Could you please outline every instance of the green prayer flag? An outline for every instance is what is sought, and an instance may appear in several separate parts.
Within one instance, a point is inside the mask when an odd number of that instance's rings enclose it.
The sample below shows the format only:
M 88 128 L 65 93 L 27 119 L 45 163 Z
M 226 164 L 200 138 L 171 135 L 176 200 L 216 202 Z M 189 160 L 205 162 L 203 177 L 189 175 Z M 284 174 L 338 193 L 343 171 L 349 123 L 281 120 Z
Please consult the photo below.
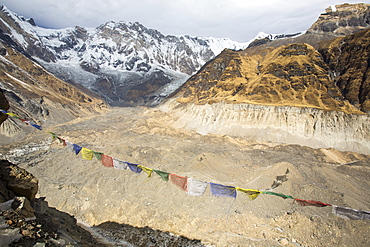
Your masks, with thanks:
M 53 140 L 57 138 L 58 136 L 52 132 L 46 132 L 52 135 L 52 138 Z
M 277 196 L 281 197 L 285 199 L 290 198 L 290 199 L 294 199 L 292 196 L 286 195 L 279 193 L 268 191 L 264 191 L 261 193 L 266 194 L 268 194 Z
M 97 152 L 93 151 L 94 154 L 96 158 L 100 161 L 103 159 L 101 157 L 103 153 L 99 152 Z
M 161 180 L 168 181 L 169 179 L 169 173 L 163 171 L 157 170 L 154 169 L 154 171 L 163 179 Z

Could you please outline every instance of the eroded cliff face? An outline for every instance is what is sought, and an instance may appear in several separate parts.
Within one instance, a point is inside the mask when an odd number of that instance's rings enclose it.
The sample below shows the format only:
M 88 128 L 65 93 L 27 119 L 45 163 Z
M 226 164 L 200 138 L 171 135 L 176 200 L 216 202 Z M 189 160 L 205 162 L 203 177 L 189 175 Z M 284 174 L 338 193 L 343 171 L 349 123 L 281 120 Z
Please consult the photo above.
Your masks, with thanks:
M 318 148 L 327 148 L 331 147 L 340 150 L 353 151 L 363 153 L 370 154 L 370 116 L 362 114 L 349 114 L 339 111 L 324 111 L 313 108 L 308 108 L 285 106 L 275 106 L 248 104 L 230 104 L 223 102 L 212 104 L 199 105 L 194 103 L 184 104 L 180 104 L 172 100 L 161 106 L 162 110 L 167 111 L 175 118 L 169 123 L 178 128 L 192 129 L 202 134 L 214 134 L 227 135 L 254 140 L 260 140 L 281 143 L 285 143 L 296 144 Z

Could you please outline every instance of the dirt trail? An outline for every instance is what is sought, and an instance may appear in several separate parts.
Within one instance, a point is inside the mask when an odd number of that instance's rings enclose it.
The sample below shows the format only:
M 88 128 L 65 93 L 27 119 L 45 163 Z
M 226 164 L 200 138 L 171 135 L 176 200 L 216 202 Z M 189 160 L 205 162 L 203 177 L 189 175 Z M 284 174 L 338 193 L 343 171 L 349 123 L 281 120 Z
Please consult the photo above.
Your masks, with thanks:
M 20 144 L 2 147 L 0 152 L 12 161 L 20 165 L 40 179 L 39 196 L 45 196 L 50 205 L 73 215 L 78 219 L 91 225 L 97 225 L 108 221 L 129 224 L 142 227 L 146 226 L 196 239 L 201 239 L 204 244 L 219 246 L 366 246 L 370 244 L 369 234 L 370 224 L 369 220 L 350 221 L 333 215 L 330 207 L 301 207 L 292 200 L 270 195 L 261 195 L 252 202 L 240 192 L 236 198 L 219 198 L 212 196 L 208 188 L 202 197 L 189 196 L 171 183 L 163 181 L 155 173 L 148 179 L 146 173 L 136 174 L 129 170 L 123 171 L 102 166 L 98 160 L 84 160 L 56 141 L 49 145 L 46 134 L 36 132 L 24 142 L 32 142 L 36 145 L 51 147 L 18 156 L 10 150 L 25 147 Z M 316 200 L 341 206 L 370 211 L 370 156 L 351 152 L 342 152 L 332 149 L 316 149 L 295 145 L 287 145 L 214 135 L 203 135 L 167 126 L 172 117 L 156 109 L 138 108 L 116 108 L 103 115 L 72 122 L 47 129 L 71 142 L 122 160 L 200 180 L 251 189 L 264 190 L 277 187 L 272 191 L 303 199 Z

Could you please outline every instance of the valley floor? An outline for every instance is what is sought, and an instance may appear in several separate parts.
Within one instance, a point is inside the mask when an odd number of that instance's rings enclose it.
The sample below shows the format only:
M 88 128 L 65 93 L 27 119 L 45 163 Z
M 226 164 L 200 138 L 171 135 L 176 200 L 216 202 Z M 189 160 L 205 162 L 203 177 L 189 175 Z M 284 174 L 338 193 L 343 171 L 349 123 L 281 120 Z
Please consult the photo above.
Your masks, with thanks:
M 50 134 L 36 130 L 17 143 L 0 147 L 1 159 L 6 158 L 29 171 L 40 180 L 39 196 L 46 197 L 50 205 L 73 215 L 82 222 L 97 226 L 109 221 L 142 227 L 146 226 L 195 239 L 200 239 L 205 244 L 219 246 L 272 246 L 276 245 L 297 246 L 366 246 L 370 244 L 369 233 L 370 220 L 348 220 L 333 215 L 331 206 L 324 207 L 300 206 L 294 200 L 266 194 L 262 194 L 252 201 L 240 191 L 236 198 L 213 197 L 208 188 L 202 197 L 189 196 L 170 182 L 166 182 L 154 173 L 149 179 L 146 173 L 136 174 L 129 170 L 123 171 L 103 166 L 97 159 L 84 160 L 57 141 L 52 141 Z M 202 135 L 186 130 L 174 128 L 168 125 L 172 120 L 171 116 L 154 108 L 114 108 L 102 115 L 78 119 L 46 129 L 66 140 L 97 152 L 101 152 L 118 159 L 156 169 L 200 180 L 249 189 L 268 190 L 302 199 L 319 201 L 339 206 L 370 211 L 370 156 L 353 152 L 341 152 L 334 149 L 315 149 L 303 146 L 272 143 L 218 135 Z

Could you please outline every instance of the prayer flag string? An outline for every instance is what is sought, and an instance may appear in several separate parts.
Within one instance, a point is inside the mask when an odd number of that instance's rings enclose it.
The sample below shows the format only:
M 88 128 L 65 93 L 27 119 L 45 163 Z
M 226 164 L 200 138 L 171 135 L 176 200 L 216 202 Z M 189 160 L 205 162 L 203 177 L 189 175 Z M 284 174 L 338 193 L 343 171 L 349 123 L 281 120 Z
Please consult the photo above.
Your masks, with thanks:
M 311 206 L 322 207 L 331 206 L 333 214 L 346 219 L 359 220 L 370 219 L 370 211 L 358 210 L 346 207 L 342 207 L 314 200 L 306 200 L 300 199 L 284 194 L 271 191 L 263 191 L 252 189 L 248 189 L 209 182 L 202 181 L 197 179 L 190 178 L 171 173 L 150 168 L 145 166 L 123 161 L 105 154 L 101 152 L 97 152 L 80 146 L 62 138 L 51 132 L 46 132 L 52 135 L 53 140 L 58 139 L 60 143 L 67 147 L 77 155 L 80 154 L 83 159 L 90 160 L 94 157 L 101 162 L 102 165 L 106 167 L 113 167 L 119 170 L 125 170 L 130 169 L 132 172 L 140 174 L 143 170 L 147 175 L 149 179 L 154 171 L 163 181 L 169 181 L 184 191 L 189 195 L 196 196 L 202 196 L 209 184 L 212 195 L 218 197 L 231 197 L 235 199 L 237 195 L 237 190 L 247 195 L 249 199 L 254 200 L 261 194 L 273 195 L 285 199 L 293 199 L 299 206 Z M 39 130 L 43 130 L 41 126 L 36 124 L 32 121 L 24 119 L 13 113 L 0 109 L 0 112 L 7 115 L 18 119 L 27 125 L 31 125 Z

